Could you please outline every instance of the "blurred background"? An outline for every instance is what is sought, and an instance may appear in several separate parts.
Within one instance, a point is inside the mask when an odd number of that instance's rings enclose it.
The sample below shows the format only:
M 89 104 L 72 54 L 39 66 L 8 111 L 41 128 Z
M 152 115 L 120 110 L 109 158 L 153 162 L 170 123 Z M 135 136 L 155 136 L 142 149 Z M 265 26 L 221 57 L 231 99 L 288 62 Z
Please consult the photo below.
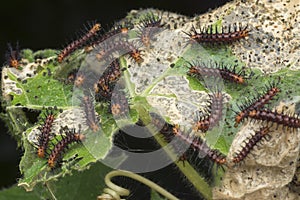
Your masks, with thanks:
M 178 1 L 165 0 L 157 1 L 143 0 L 119 1 L 115 0 L 103 1 L 90 0 L 88 1 L 54 0 L 50 1 L 32 0 L 10 0 L 8 1 L 1 1 L 0 6 L 0 19 L 2 27 L 0 33 L 0 59 L 2 65 L 5 61 L 5 53 L 7 49 L 7 43 L 12 43 L 14 46 L 18 41 L 21 48 L 29 48 L 35 51 L 46 48 L 61 49 L 75 37 L 75 33 L 83 28 L 88 21 L 96 20 L 103 25 L 110 24 L 126 16 L 126 13 L 133 9 L 148 8 L 156 8 L 185 15 L 192 17 L 225 4 L 229 0 L 200 0 Z M 22 155 L 22 149 L 17 149 L 16 142 L 9 136 L 7 126 L 0 119 L 0 189 L 6 188 L 16 183 L 17 179 L 20 175 L 18 167 L 19 162 Z

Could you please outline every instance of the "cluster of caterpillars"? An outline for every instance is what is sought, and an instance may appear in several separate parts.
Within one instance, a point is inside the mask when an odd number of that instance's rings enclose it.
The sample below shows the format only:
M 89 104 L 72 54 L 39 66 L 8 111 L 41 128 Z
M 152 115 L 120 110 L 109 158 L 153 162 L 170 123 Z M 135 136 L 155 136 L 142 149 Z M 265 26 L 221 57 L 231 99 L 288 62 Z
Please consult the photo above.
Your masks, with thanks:
M 85 137 L 80 131 L 80 127 L 78 131 L 76 131 L 75 128 L 70 129 L 67 127 L 62 127 L 59 132 L 58 136 L 54 134 L 52 129 L 56 115 L 55 110 L 50 108 L 46 110 L 46 111 L 43 117 L 43 123 L 39 126 L 40 134 L 38 138 L 37 149 L 37 156 L 40 158 L 47 158 L 48 165 L 52 170 L 59 166 L 62 162 L 63 153 L 65 152 L 72 143 L 78 143 L 82 142 Z
M 169 124 L 161 119 L 156 114 L 152 114 L 154 124 L 158 127 L 162 127 L 160 131 L 165 141 L 169 143 L 174 137 L 188 145 L 193 149 L 193 151 L 200 155 L 206 155 L 210 160 L 218 165 L 227 166 L 228 162 L 231 162 L 236 164 L 242 162 L 248 155 L 253 148 L 261 141 L 267 137 L 272 130 L 274 128 L 278 129 L 280 125 L 284 129 L 300 129 L 300 118 L 294 114 L 286 114 L 282 112 L 273 111 L 266 107 L 275 97 L 280 91 L 279 85 L 280 83 L 279 77 L 277 81 L 271 81 L 264 86 L 265 90 L 250 100 L 244 102 L 240 105 L 238 105 L 239 111 L 235 111 L 236 115 L 234 120 L 236 127 L 246 119 L 254 120 L 263 122 L 259 130 L 255 130 L 253 135 L 244 140 L 241 149 L 237 152 L 235 152 L 234 157 L 229 160 L 226 155 L 215 149 L 211 149 L 206 143 L 203 138 L 191 131 L 187 132 L 181 130 L 177 124 Z M 199 118 L 195 122 L 193 131 L 203 133 L 206 133 L 210 130 L 219 125 L 223 118 L 224 102 L 224 95 L 219 89 L 209 94 L 210 102 L 208 108 L 208 114 Z M 182 149 L 180 147 L 174 147 L 176 153 L 181 152 L 179 155 L 179 160 L 185 160 L 190 156 L 187 148 L 186 153 L 182 153 Z M 203 70 L 202 69 L 195 71 L 196 67 L 192 66 L 189 72 L 190 75 L 200 75 L 199 71 Z M 245 79 L 241 76 L 236 74 L 237 78 L 235 80 L 240 80 Z M 243 81 L 235 81 L 230 78 L 230 81 L 238 83 L 246 83 Z M 207 75 L 205 68 L 203 76 Z M 212 76 L 213 70 L 210 70 L 210 75 Z
M 88 72 L 75 70 L 71 71 L 68 75 L 67 79 L 69 83 L 73 83 L 75 87 L 86 89 L 82 98 L 82 103 L 86 116 L 86 121 L 91 130 L 96 132 L 100 129 L 98 120 L 95 114 L 94 100 L 99 101 L 109 102 L 110 106 L 110 112 L 115 116 L 122 116 L 128 107 L 128 103 L 125 92 L 124 87 L 118 87 L 118 91 L 114 92 L 115 87 L 120 80 L 122 73 L 125 69 L 121 69 L 120 58 L 115 58 L 111 59 L 113 54 L 117 52 L 127 55 L 134 61 L 139 64 L 143 63 L 142 51 L 139 47 L 143 45 L 150 48 L 154 35 L 163 27 L 162 18 L 157 16 L 153 13 L 149 13 L 136 24 L 127 21 L 116 24 L 110 30 L 104 30 L 99 23 L 95 23 L 88 28 L 82 36 L 65 47 L 57 56 L 57 63 L 67 62 L 70 55 L 77 50 L 84 48 L 87 55 L 92 51 L 97 61 L 101 61 L 114 60 L 109 63 L 100 77 L 95 80 L 90 78 Z M 265 121 L 267 125 L 262 127 L 256 131 L 254 135 L 244 141 L 245 144 L 239 152 L 237 152 L 231 162 L 238 163 L 244 160 L 256 144 L 267 136 L 271 128 L 270 124 L 275 123 L 284 127 L 296 129 L 300 128 L 300 121 L 298 116 L 294 115 L 289 115 L 270 110 L 264 107 L 281 90 L 277 87 L 279 82 L 272 82 L 267 87 L 265 92 L 259 96 L 255 97 L 252 101 L 246 102 L 239 106 L 240 110 L 237 114 L 235 120 L 236 126 L 244 120 L 248 118 L 254 120 Z M 247 37 L 249 34 L 248 26 L 243 26 L 240 24 L 233 24 L 226 27 L 222 26 L 220 30 L 216 25 L 212 25 L 201 27 L 199 32 L 193 25 L 191 32 L 183 32 L 187 35 L 189 43 L 193 41 L 202 44 L 215 45 L 232 43 Z M 48 153 L 48 165 L 53 169 L 56 165 L 57 161 L 61 158 L 62 150 L 66 148 L 71 142 L 79 142 L 84 138 L 82 134 L 78 133 L 74 130 L 65 130 L 65 135 L 53 148 L 49 153 L 47 152 L 50 139 L 51 125 L 54 121 L 54 117 L 53 113 L 48 113 L 44 125 L 40 128 L 41 134 L 39 141 L 38 156 L 43 159 Z M 214 67 L 209 67 L 204 63 L 197 61 L 189 62 L 188 75 L 195 77 L 200 80 L 204 78 L 214 78 L 223 80 L 240 85 L 246 85 L 247 79 L 251 77 L 252 73 L 247 77 L 242 69 L 241 71 L 236 70 L 236 66 L 229 66 L 222 63 L 213 63 Z M 160 131 L 167 142 L 170 142 L 170 138 L 175 137 L 187 144 L 189 144 L 194 151 L 204 153 L 215 163 L 219 165 L 226 165 L 228 161 L 225 155 L 217 150 L 210 148 L 202 138 L 192 135 L 183 133 L 179 126 L 175 124 L 174 125 L 163 122 L 159 127 L 163 127 Z M 194 131 L 206 133 L 214 127 L 218 126 L 223 117 L 224 101 L 224 95 L 220 89 L 217 89 L 210 94 L 209 114 L 201 117 L 195 122 Z M 10 67 L 18 68 L 20 60 L 20 55 L 18 48 L 14 51 L 9 45 L 9 50 L 6 56 Z M 129 38 L 129 32 L 137 27 L 137 32 L 138 42 L 132 42 Z M 153 116 L 153 124 L 158 124 L 157 116 Z M 93 90 L 95 97 L 90 95 L 90 90 Z M 115 39 L 110 39 L 117 35 L 120 36 Z M 180 159 L 184 159 L 183 155 Z M 86 85 L 91 86 L 87 88 Z
M 128 56 L 137 63 L 141 64 L 143 61 L 141 51 L 136 44 L 128 40 L 130 30 L 136 26 L 128 21 L 124 23 L 118 24 L 108 31 L 103 31 L 98 23 L 94 24 L 82 37 L 68 45 L 58 56 L 58 62 L 62 62 L 73 52 L 79 48 L 92 49 L 96 52 L 95 57 L 98 61 L 110 59 L 112 54 L 116 51 L 125 51 Z M 113 92 L 116 84 L 121 78 L 123 69 L 121 69 L 119 58 L 116 58 L 109 64 L 100 77 L 92 84 L 96 101 L 105 101 L 110 103 L 110 111 L 114 116 L 119 115 L 124 113 L 125 107 L 128 107 L 128 102 L 122 86 L 117 92 Z M 289 116 L 268 110 L 263 109 L 265 104 L 274 97 L 279 90 L 276 84 L 270 84 L 267 88 L 266 93 L 254 99 L 254 102 L 247 102 L 240 106 L 241 111 L 237 115 L 235 120 L 237 124 L 248 118 L 259 120 L 274 122 L 280 125 L 297 128 L 295 124 L 298 118 L 294 116 Z M 205 27 L 201 27 L 199 33 L 193 25 L 191 32 L 188 33 L 184 32 L 188 37 L 188 41 L 194 41 L 200 44 L 209 44 L 215 45 L 232 43 L 248 36 L 249 34 L 248 26 L 243 26 L 240 24 L 232 24 L 219 30 L 217 26 L 213 25 Z M 247 79 L 251 78 L 252 74 L 247 77 L 244 70 L 236 70 L 237 66 L 231 66 L 221 63 L 213 63 L 210 67 L 205 63 L 195 61 L 189 63 L 189 68 L 188 75 L 195 77 L 200 80 L 204 78 L 213 78 L 241 85 L 246 85 Z M 174 125 L 164 122 L 161 132 L 168 143 L 172 135 L 190 146 L 193 150 L 203 154 L 204 152 L 215 163 L 219 165 L 226 165 L 228 161 L 225 155 L 216 149 L 211 149 L 202 138 L 189 134 L 183 132 L 178 125 Z M 195 122 L 194 131 L 204 133 L 219 125 L 223 118 L 224 100 L 224 93 L 218 88 L 209 95 L 210 101 L 208 109 L 209 114 L 201 117 Z M 143 18 L 136 27 L 138 30 L 139 43 L 147 47 L 151 46 L 151 40 L 157 31 L 164 26 L 160 17 L 156 17 L 152 12 Z M 270 127 L 265 126 L 257 130 L 253 136 L 243 143 L 246 143 L 231 161 L 237 163 L 241 162 L 247 156 L 251 149 L 270 132 Z M 85 95 L 82 100 L 86 115 L 87 123 L 92 130 L 96 132 L 99 128 L 94 112 L 94 108 L 92 99 L 89 95 Z M 84 84 L 86 77 L 84 73 L 73 72 L 68 75 L 73 79 L 75 87 L 80 87 Z M 121 35 L 121 39 L 115 40 L 108 40 L 117 34 Z M 188 155 L 183 155 L 180 159 L 184 159 Z M 155 117 L 153 123 L 158 121 Z
M 94 73 L 94 74 L 89 71 L 75 69 L 70 72 L 67 77 L 67 83 L 75 84 L 73 86 L 83 90 L 82 105 L 84 109 L 88 126 L 96 133 L 99 129 L 99 123 L 95 115 L 94 100 L 97 102 L 109 102 L 109 112 L 113 115 L 115 119 L 120 118 L 127 114 L 129 104 L 126 96 L 126 92 L 121 80 L 122 74 L 126 69 L 121 69 L 120 58 L 111 56 L 115 53 L 118 53 L 128 55 L 130 59 L 140 64 L 143 62 L 141 51 L 137 46 L 143 45 L 149 47 L 152 40 L 155 34 L 163 25 L 161 21 L 162 19 L 152 13 L 148 13 L 143 16 L 140 21 L 136 24 L 126 21 L 118 23 L 108 30 L 101 29 L 101 26 L 98 22 L 90 26 L 84 35 L 69 44 L 58 54 L 57 59 L 58 63 L 68 62 L 68 58 L 76 49 L 84 48 L 87 54 L 92 54 L 98 62 L 103 61 L 106 66 L 101 74 Z M 129 32 L 135 28 L 137 37 L 133 43 L 129 38 Z M 95 94 L 92 98 L 91 92 Z M 90 53 L 92 49 L 94 53 Z M 92 77 L 100 77 L 98 78 L 90 78 Z
M 248 101 L 238 106 L 240 111 L 236 112 L 235 123 L 235 127 L 246 119 L 255 120 L 264 122 L 262 127 L 254 131 L 255 133 L 243 141 L 243 145 L 239 151 L 235 153 L 234 157 L 229 160 L 226 155 L 215 149 L 211 149 L 202 138 L 192 133 L 184 133 L 177 124 L 169 124 L 166 122 L 159 126 L 163 127 L 160 131 L 167 143 L 170 139 L 175 137 L 189 145 L 192 149 L 200 155 L 206 154 L 211 161 L 219 165 L 227 165 L 228 162 L 239 163 L 244 160 L 253 148 L 261 141 L 269 135 L 274 124 L 276 124 L 276 130 L 280 125 L 284 129 L 296 129 L 300 128 L 300 119 L 298 115 L 294 114 L 286 114 L 282 112 L 273 111 L 266 107 L 270 102 L 280 91 L 279 85 L 280 79 L 277 81 L 270 81 L 265 87 L 265 91 Z M 213 78 L 215 81 L 220 79 L 229 82 L 237 84 L 242 86 L 247 84 L 247 80 L 254 76 L 252 72 L 247 76 L 243 70 L 237 71 L 235 66 L 229 66 L 222 63 L 212 63 L 212 67 L 208 67 L 206 63 L 202 63 L 198 61 L 188 62 L 189 66 L 188 75 L 195 77 L 201 81 L 206 78 Z M 249 35 L 249 30 L 241 25 L 233 24 L 233 32 L 230 25 L 226 32 L 222 26 L 221 33 L 212 25 L 207 27 L 201 28 L 199 33 L 193 26 L 191 33 L 186 33 L 189 37 L 191 41 L 195 41 L 198 43 L 211 44 L 215 45 L 234 42 Z M 208 114 L 200 117 L 195 123 L 194 127 L 194 131 L 204 133 L 218 126 L 223 117 L 224 101 L 224 96 L 221 90 L 218 89 L 209 94 L 210 100 L 208 108 Z M 185 160 L 188 155 L 185 153 L 179 156 L 179 160 Z M 178 147 L 174 147 L 175 151 L 179 153 Z M 156 119 L 152 122 L 154 123 L 160 120 Z M 212 30 L 216 30 L 214 34 Z

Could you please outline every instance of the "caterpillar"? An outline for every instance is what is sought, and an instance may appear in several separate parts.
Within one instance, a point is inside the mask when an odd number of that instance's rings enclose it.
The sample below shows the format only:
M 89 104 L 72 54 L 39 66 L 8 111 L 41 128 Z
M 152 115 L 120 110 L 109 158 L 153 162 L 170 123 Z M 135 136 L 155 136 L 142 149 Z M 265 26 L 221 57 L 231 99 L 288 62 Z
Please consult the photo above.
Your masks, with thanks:
M 190 135 L 185 134 L 180 130 L 179 125 L 172 125 L 164 121 L 156 114 L 151 113 L 152 119 L 153 124 L 157 127 L 161 127 L 160 132 L 163 136 L 166 142 L 170 142 L 171 141 L 176 137 L 181 141 L 188 145 L 195 151 L 200 155 L 206 154 L 205 155 L 212 161 L 217 164 L 222 165 L 226 163 L 226 156 L 217 150 L 211 149 L 206 143 L 206 142 L 199 137 L 195 137 Z M 185 153 L 179 157 L 184 161 L 186 157 L 189 157 L 189 151 L 185 151 Z M 179 151 L 177 152 L 182 152 L 181 145 L 178 145 L 178 146 L 174 148 Z
M 69 72 L 65 81 L 66 84 L 74 84 L 76 78 L 77 72 L 78 74 L 78 69 L 76 69 L 72 70 L 71 72 Z
M 180 139 L 184 141 L 188 144 L 190 144 L 193 149 L 199 153 L 201 153 L 203 156 L 203 153 L 207 155 L 213 162 L 218 164 L 221 165 L 226 163 L 226 156 L 222 154 L 222 153 L 215 149 L 211 149 L 206 143 L 206 142 L 199 137 L 187 136 L 182 133 L 178 125 L 175 125 L 173 128 L 173 132 L 175 136 L 180 138 Z
M 101 27 L 102 26 L 98 23 L 97 23 L 92 26 L 92 27 L 88 32 L 78 39 L 72 42 L 68 45 L 59 53 L 57 57 L 57 61 L 60 63 L 62 63 L 65 58 L 79 48 L 86 44 L 91 38 L 95 37 L 95 36 L 100 29 Z
M 199 152 L 205 153 L 213 162 L 221 165 L 226 163 L 226 156 L 222 154 L 222 153 L 215 149 L 211 149 L 206 143 L 206 142 L 199 137 L 189 136 L 184 135 L 179 128 L 178 124 L 173 127 L 173 131 L 174 135 L 178 137 L 187 143 L 190 144 L 193 149 Z
M 235 126 L 237 126 L 243 119 L 247 117 L 250 111 L 254 109 L 258 109 L 258 110 L 264 107 L 264 105 L 268 104 L 273 98 L 275 96 L 280 92 L 280 90 L 277 85 L 279 84 L 277 83 L 270 83 L 269 86 L 265 86 L 266 90 L 262 95 L 255 98 L 254 99 L 252 102 L 243 103 L 243 105 L 238 105 L 240 112 L 238 113 L 237 114 L 235 118 Z
M 161 23 L 162 18 L 157 16 L 156 16 L 151 12 L 152 13 L 148 13 L 141 21 L 138 27 L 138 37 L 139 37 L 141 42 L 147 47 L 149 47 L 150 46 L 151 38 L 154 34 L 158 32 L 160 27 L 161 28 L 165 25 Z
M 85 85 L 83 84 L 85 84 L 87 80 L 86 77 L 88 77 L 89 73 L 83 71 L 79 71 L 79 69 L 75 69 L 71 71 L 67 74 L 66 80 L 63 81 L 67 84 L 74 84 L 75 87 L 81 87 Z
M 129 106 L 128 101 L 126 97 L 126 95 L 123 88 L 119 88 L 121 89 L 115 90 L 112 94 L 111 100 L 110 104 L 111 112 L 115 118 L 119 118 L 128 114 L 129 110 L 128 111 Z
M 62 155 L 71 143 L 77 142 L 78 143 L 84 140 L 85 136 L 79 132 L 76 132 L 75 129 L 68 130 L 70 129 L 66 128 L 65 127 L 64 132 L 66 133 L 66 137 L 62 135 L 62 139 L 56 144 L 54 146 L 49 156 L 48 161 L 48 166 L 52 169 L 56 168 L 57 164 L 61 161 Z
M 210 129 L 211 129 L 215 126 L 217 126 L 222 118 L 224 96 L 221 91 L 216 91 L 209 95 L 210 96 L 210 100 L 211 102 L 209 108 L 210 106 L 210 111 L 211 113 L 207 116 L 199 120 L 196 124 L 194 129 L 197 131 L 201 130 L 202 132 L 206 132 Z
M 168 123 L 159 115 L 155 113 L 151 112 L 150 114 L 152 123 L 154 126 L 163 137 L 164 141 L 165 141 L 168 143 L 169 143 L 174 139 L 175 135 L 173 132 L 174 130 L 173 131 L 174 126 Z M 179 143 L 183 141 L 177 141 L 179 142 L 172 146 L 174 153 L 179 154 L 178 161 L 182 161 L 183 163 L 184 164 L 187 159 L 186 150 L 188 149 L 183 149 L 183 145 L 179 144 Z
M 96 47 L 98 48 L 95 50 L 98 51 L 95 56 L 98 61 L 100 61 L 106 58 L 111 56 L 113 52 L 118 52 L 122 54 L 128 54 L 132 60 L 133 60 L 137 63 L 142 63 L 143 61 L 143 59 L 141 55 L 141 51 L 136 47 L 135 48 L 134 44 L 128 41 L 110 41 L 108 42 Z
M 38 138 L 38 147 L 37 154 L 39 158 L 44 158 L 46 153 L 47 147 L 48 149 L 48 144 L 50 139 L 51 129 L 52 128 L 55 117 L 55 116 L 52 111 L 47 110 L 47 114 L 45 115 L 44 124 L 38 129 L 41 131 L 41 135 Z
M 74 81 L 74 85 L 77 87 L 79 87 L 83 85 L 85 81 L 86 77 L 86 76 L 83 72 L 80 72 L 76 73 L 76 76 Z
M 231 68 L 227 66 L 222 63 L 218 64 L 213 64 L 216 66 L 212 67 L 205 67 L 205 64 L 198 62 L 193 62 L 188 64 L 191 66 L 189 68 L 188 75 L 193 76 L 194 76 L 199 79 L 202 79 L 202 77 L 213 77 L 217 78 L 222 77 L 222 79 L 227 80 L 227 81 L 243 85 L 247 83 L 246 82 L 245 72 L 241 70 L 238 73 L 236 69 L 237 65 L 235 65 Z
M 110 65 L 110 66 L 106 68 L 99 80 L 94 84 L 94 90 L 96 94 L 96 99 L 99 100 L 108 100 L 111 98 L 112 92 L 116 82 L 120 79 L 121 75 L 121 73 L 119 59 L 115 59 Z
M 152 27 L 162 27 L 165 25 L 160 22 L 162 22 L 162 18 L 161 16 L 157 16 L 152 12 L 148 13 L 147 13 L 144 18 L 140 21 L 140 26 L 147 28 Z
M 220 32 L 216 25 L 211 25 L 200 28 L 200 32 L 197 32 L 196 28 L 192 25 L 192 29 L 189 33 L 185 32 L 184 32 L 190 39 L 195 41 L 199 43 L 211 43 L 215 44 L 222 43 L 230 43 L 239 40 L 248 36 L 249 34 L 248 25 L 247 25 L 243 27 L 241 24 L 234 23 L 234 24 L 228 26 L 227 31 L 225 31 L 225 27 L 223 25 Z M 213 33 L 213 30 L 215 30 L 215 33 Z M 233 31 L 231 30 L 232 28 L 233 26 Z
M 12 67 L 18 69 L 19 65 L 20 65 L 21 57 L 19 48 L 19 44 L 17 42 L 16 47 L 14 50 L 11 44 L 10 43 L 6 44 L 8 45 L 8 50 L 7 50 L 5 55 L 6 61 L 6 63 L 10 66 L 8 67 Z
M 279 125 L 283 125 L 281 126 L 286 127 L 297 129 L 300 128 L 300 120 L 298 116 L 294 114 L 295 115 L 289 115 L 282 113 L 278 113 L 277 111 L 273 112 L 272 111 L 267 109 L 261 110 L 254 109 L 249 112 L 247 117 L 258 120 L 270 122 L 278 124 L 277 125 L 277 129 Z
M 251 136 L 251 137 L 246 140 L 243 141 L 244 144 L 245 142 L 245 146 L 237 153 L 236 154 L 232 160 L 235 163 L 239 163 L 244 160 L 257 143 L 267 136 L 270 131 L 269 127 L 262 127 L 264 128 L 260 128 L 260 130 L 255 132 L 255 134 Z
M 88 125 L 93 131 L 93 132 L 97 132 L 99 130 L 99 126 L 98 126 L 95 114 L 95 111 L 94 104 L 90 98 L 90 96 L 86 95 L 85 95 L 82 100 L 82 104 L 83 104 L 86 117 L 86 121 Z
M 97 38 L 93 41 L 89 43 L 89 46 L 96 47 L 94 46 L 98 45 L 106 40 L 111 38 L 115 36 L 120 36 L 125 38 L 126 40 L 128 37 L 129 29 L 130 31 L 133 27 L 133 25 L 131 22 L 127 21 L 123 22 L 125 23 L 118 23 L 115 25 L 108 31 L 102 31 L 102 33 L 99 33 Z

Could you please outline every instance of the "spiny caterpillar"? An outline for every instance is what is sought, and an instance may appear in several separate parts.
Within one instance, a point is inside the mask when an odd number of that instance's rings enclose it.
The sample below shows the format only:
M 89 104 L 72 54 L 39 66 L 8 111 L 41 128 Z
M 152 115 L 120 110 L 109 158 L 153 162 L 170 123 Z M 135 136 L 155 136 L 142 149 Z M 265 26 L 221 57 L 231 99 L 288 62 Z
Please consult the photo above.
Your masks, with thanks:
M 288 115 L 283 113 L 279 113 L 276 111 L 274 112 L 270 110 L 266 109 L 261 110 L 253 109 L 248 114 L 248 116 L 249 118 L 259 120 L 273 123 L 277 124 L 277 128 L 280 125 L 284 126 L 282 127 L 287 127 L 296 129 L 300 128 L 300 120 L 298 116 L 294 114 L 295 115 Z
M 126 39 L 127 39 L 129 31 L 130 30 L 133 28 L 133 24 L 130 22 L 127 21 L 123 23 L 119 23 L 115 25 L 108 31 L 103 31 L 97 35 L 97 38 L 93 41 L 89 43 L 90 46 L 95 47 L 95 46 L 100 44 L 106 40 L 111 38 L 115 36 L 120 36 Z M 102 30 L 104 30 L 103 28 Z
M 203 154 L 203 153 L 209 157 L 213 162 L 218 164 L 221 165 L 226 163 L 226 156 L 222 154 L 222 153 L 215 149 L 211 149 L 206 143 L 206 142 L 199 137 L 188 136 L 182 133 L 181 129 L 180 131 L 178 124 L 173 127 L 173 134 L 177 137 L 184 141 L 188 144 L 190 144 L 193 149 L 199 153 L 197 154 Z
M 48 166 L 52 169 L 54 169 L 61 160 L 62 159 L 62 155 L 69 145 L 75 142 L 79 143 L 80 142 L 84 140 L 85 136 L 79 132 L 76 132 L 75 129 L 69 130 L 67 127 L 64 131 L 66 135 L 67 136 L 65 136 L 61 134 L 62 138 L 57 144 L 55 144 L 49 156 L 48 161 Z
M 96 51 L 97 51 L 96 55 L 95 55 L 98 61 L 101 61 L 111 57 L 114 52 L 118 52 L 122 54 L 128 54 L 132 60 L 133 60 L 137 63 L 142 63 L 143 61 L 143 59 L 141 55 L 141 51 L 131 42 L 127 41 L 123 41 L 119 40 L 120 41 L 110 41 L 103 43 L 103 44 L 96 47 Z
M 44 123 L 43 124 L 39 129 L 41 132 L 38 139 L 38 149 L 37 154 L 39 158 L 44 158 L 46 153 L 47 147 L 48 149 L 48 144 L 50 139 L 51 129 L 52 128 L 55 117 L 52 110 L 51 111 L 47 110 L 47 112 L 45 115 Z
M 223 114 L 223 108 L 224 94 L 220 91 L 216 91 L 209 95 L 210 97 L 210 101 L 211 101 L 209 106 L 210 108 L 210 114 L 207 116 L 201 118 L 196 124 L 194 128 L 195 128 L 196 131 L 202 130 L 200 131 L 205 132 L 211 129 L 215 126 L 217 126 L 222 118 Z
M 210 67 L 206 67 L 204 63 L 196 62 L 192 62 L 188 64 L 191 66 L 189 68 L 188 75 L 194 76 L 199 79 L 203 79 L 203 77 L 213 77 L 217 78 L 221 77 L 221 78 L 230 82 L 236 83 L 239 84 L 245 84 L 246 82 L 245 72 L 241 70 L 242 71 L 237 72 L 236 70 L 237 64 L 232 67 L 228 67 L 227 65 L 220 63 L 214 63 L 214 66 Z
M 122 118 L 127 117 L 125 116 L 130 113 L 127 112 L 129 112 L 128 107 L 129 109 L 129 104 L 125 93 L 123 88 L 118 88 L 117 90 L 116 88 L 112 94 L 112 95 L 110 103 L 111 112 L 115 118 Z
M 116 83 L 117 83 L 121 76 L 121 73 L 119 59 L 115 59 L 105 70 L 99 80 L 94 85 L 94 90 L 96 94 L 96 100 L 108 100 L 111 98 L 112 92 Z
M 262 95 L 255 98 L 254 99 L 252 102 L 243 103 L 243 105 L 238 106 L 240 110 L 239 114 L 238 112 L 235 118 L 235 126 L 240 123 L 244 119 L 248 117 L 250 111 L 255 110 L 253 109 L 258 109 L 258 110 L 262 108 L 272 100 L 280 91 L 280 90 L 277 85 L 279 84 L 274 82 L 273 83 L 269 83 L 269 86 L 265 86 L 266 90 Z
M 79 48 L 80 48 L 85 45 L 86 45 L 88 41 L 96 35 L 99 30 L 100 30 L 101 26 L 99 23 L 97 23 L 92 26 L 92 27 L 88 32 L 78 39 L 74 41 L 68 45 L 59 53 L 57 57 L 57 61 L 60 63 L 69 55 Z
M 221 31 L 219 31 L 217 25 L 211 25 L 202 27 L 198 33 L 196 29 L 193 25 L 190 33 L 189 33 L 183 32 L 188 35 L 190 39 L 195 41 L 199 43 L 210 43 L 214 44 L 225 43 L 231 43 L 235 41 L 239 40 L 248 36 L 249 32 L 248 27 L 248 25 L 244 26 L 244 27 L 240 24 L 235 23 L 233 24 L 228 26 L 227 31 L 225 31 L 225 27 L 223 26 L 221 27 Z M 232 28 L 233 26 L 233 30 L 231 30 Z M 215 33 L 213 33 L 214 31 L 215 29 Z
M 20 65 L 21 57 L 19 48 L 19 44 L 17 42 L 16 47 L 17 48 L 13 49 L 11 44 L 8 43 L 8 49 L 5 55 L 6 59 L 6 63 L 11 67 L 18 69 L 19 65 Z
M 161 23 L 162 18 L 156 16 L 151 12 L 152 13 L 148 13 L 140 22 L 138 28 L 138 37 L 139 37 L 141 42 L 147 47 L 151 46 L 150 45 L 151 40 L 154 34 L 160 30 L 158 29 L 162 27 L 165 25 Z
M 93 132 L 97 132 L 99 129 L 99 127 L 96 118 L 94 104 L 90 96 L 86 95 L 82 98 L 82 104 L 84 107 L 84 109 L 86 117 L 86 121 L 88 125 Z
M 187 144 L 188 145 L 195 151 L 200 155 L 207 155 L 210 160 L 217 164 L 221 165 L 226 163 L 226 156 L 222 154 L 222 153 L 215 149 L 211 149 L 206 143 L 204 140 L 199 137 L 198 137 L 191 135 L 185 134 L 180 130 L 179 125 L 172 125 L 162 120 L 160 116 L 154 113 L 151 113 L 152 119 L 153 124 L 158 128 L 161 128 L 159 133 L 163 134 L 163 136 L 166 142 L 170 142 L 171 141 L 176 137 L 181 141 Z M 185 154 L 180 156 L 181 159 L 185 157 L 187 157 L 190 155 L 185 155 L 189 152 L 185 150 Z M 178 151 L 179 153 L 183 150 L 179 149 Z
M 251 136 L 251 137 L 246 140 L 243 141 L 244 144 L 245 142 L 245 146 L 237 153 L 236 154 L 232 160 L 234 163 L 238 163 L 244 160 L 257 143 L 267 136 L 269 132 L 270 132 L 269 127 L 262 127 L 264 128 L 260 128 L 260 130 L 255 132 L 255 134 Z

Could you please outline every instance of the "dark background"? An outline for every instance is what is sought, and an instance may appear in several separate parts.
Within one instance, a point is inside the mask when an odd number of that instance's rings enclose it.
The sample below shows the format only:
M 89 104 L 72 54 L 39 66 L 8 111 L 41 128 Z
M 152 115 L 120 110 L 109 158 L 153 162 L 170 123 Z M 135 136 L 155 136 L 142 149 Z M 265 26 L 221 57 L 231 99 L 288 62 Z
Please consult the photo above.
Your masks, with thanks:
M 49 48 L 60 49 L 75 36 L 75 32 L 80 30 L 89 21 L 96 20 L 103 25 L 110 24 L 126 16 L 126 13 L 133 9 L 146 8 L 150 7 L 178 13 L 192 17 L 197 14 L 201 14 L 209 10 L 225 4 L 226 0 L 198 0 L 180 1 L 168 0 L 154 1 L 144 0 L 118 1 L 114 0 L 104 1 L 97 0 L 83 1 L 61 0 L 60 1 L 22 0 L 11 0 L 7 1 L 1 1 L 0 6 L 0 18 L 1 22 L 0 41 L 0 63 L 6 62 L 4 57 L 8 42 L 14 44 L 18 41 L 21 48 L 29 48 L 35 51 L 40 49 Z M 9 136 L 8 131 L 4 123 L 0 119 L 0 189 L 11 186 L 16 180 L 20 175 L 18 171 L 18 165 L 22 151 L 17 149 L 15 141 Z

